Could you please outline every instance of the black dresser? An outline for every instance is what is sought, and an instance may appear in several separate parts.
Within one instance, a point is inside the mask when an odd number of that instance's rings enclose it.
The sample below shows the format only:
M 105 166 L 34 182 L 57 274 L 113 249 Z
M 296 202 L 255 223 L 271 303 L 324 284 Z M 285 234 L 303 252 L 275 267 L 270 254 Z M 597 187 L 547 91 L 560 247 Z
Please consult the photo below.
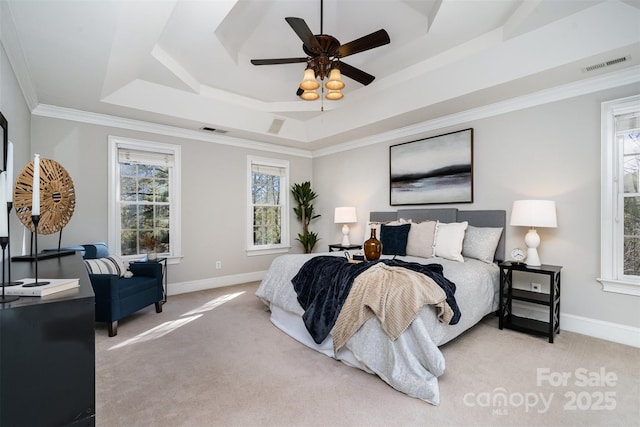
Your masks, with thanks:
M 0 427 L 29 426 L 95 426 L 95 343 L 94 320 L 94 294 L 81 256 L 77 253 L 73 255 L 38 261 L 38 278 L 80 278 L 80 287 L 44 297 L 22 297 L 16 301 L 0 305 Z M 34 276 L 34 262 L 12 262 L 12 279 L 17 280 L 21 278 Z

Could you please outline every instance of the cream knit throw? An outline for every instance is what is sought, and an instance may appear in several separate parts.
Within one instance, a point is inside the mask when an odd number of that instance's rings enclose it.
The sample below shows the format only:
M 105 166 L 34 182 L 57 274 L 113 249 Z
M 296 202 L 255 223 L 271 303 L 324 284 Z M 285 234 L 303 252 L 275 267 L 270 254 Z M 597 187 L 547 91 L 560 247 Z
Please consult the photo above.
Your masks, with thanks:
M 454 312 L 446 302 L 446 294 L 432 279 L 425 275 L 405 268 L 388 266 L 383 263 L 378 263 L 356 277 L 339 315 L 332 331 L 334 350 L 336 354 L 369 318 L 375 315 L 379 320 L 383 329 L 392 341 L 397 339 L 411 323 L 425 304 L 434 305 L 440 321 L 449 324 Z

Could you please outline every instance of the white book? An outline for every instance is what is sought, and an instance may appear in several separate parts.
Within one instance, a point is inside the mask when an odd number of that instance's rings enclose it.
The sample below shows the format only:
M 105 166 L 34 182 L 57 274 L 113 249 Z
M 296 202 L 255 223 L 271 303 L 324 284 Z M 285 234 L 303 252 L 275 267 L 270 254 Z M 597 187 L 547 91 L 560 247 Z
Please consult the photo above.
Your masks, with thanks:
M 40 297 L 70 289 L 79 287 L 79 278 L 66 279 L 68 278 L 62 279 L 38 278 L 38 282 L 49 282 L 49 284 L 37 286 L 24 286 L 35 282 L 35 278 L 25 278 L 16 281 L 23 283 L 21 285 L 11 286 L 5 286 L 4 291 L 6 295 L 29 296 L 35 296 Z

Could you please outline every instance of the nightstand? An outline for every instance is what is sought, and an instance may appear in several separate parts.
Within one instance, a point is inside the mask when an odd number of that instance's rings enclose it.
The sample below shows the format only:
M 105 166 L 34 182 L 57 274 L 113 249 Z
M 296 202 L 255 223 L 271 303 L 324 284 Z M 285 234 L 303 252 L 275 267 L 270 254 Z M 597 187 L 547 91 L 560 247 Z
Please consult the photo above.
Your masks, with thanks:
M 329 252 L 337 251 L 354 250 L 358 250 L 362 249 L 362 245 L 353 244 L 351 245 L 344 246 L 341 244 L 330 244 L 329 247 Z
M 549 265 L 544 264 L 539 267 L 535 267 L 508 262 L 499 263 L 500 274 L 499 319 L 499 329 L 506 328 L 548 337 L 549 343 L 553 343 L 555 334 L 560 334 L 560 312 L 561 266 Z M 543 275 L 548 277 L 550 293 L 543 293 L 513 288 L 513 271 Z M 542 321 L 517 316 L 512 313 L 512 304 L 513 300 L 546 306 L 549 310 L 549 321 Z

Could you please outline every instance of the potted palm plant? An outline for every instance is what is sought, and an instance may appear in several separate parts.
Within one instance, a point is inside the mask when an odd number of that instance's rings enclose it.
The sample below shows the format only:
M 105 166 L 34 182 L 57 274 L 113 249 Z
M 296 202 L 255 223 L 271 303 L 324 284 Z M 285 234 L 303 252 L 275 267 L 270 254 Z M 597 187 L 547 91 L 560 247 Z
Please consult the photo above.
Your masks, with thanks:
M 317 233 L 309 230 L 309 225 L 311 221 L 321 216 L 320 214 L 314 214 L 314 208 L 312 202 L 319 196 L 312 190 L 310 181 L 301 183 L 292 185 L 291 189 L 294 199 L 298 206 L 293 208 L 298 220 L 301 221 L 303 230 L 298 235 L 297 239 L 303 246 L 305 253 L 311 253 L 315 245 L 319 239 Z

